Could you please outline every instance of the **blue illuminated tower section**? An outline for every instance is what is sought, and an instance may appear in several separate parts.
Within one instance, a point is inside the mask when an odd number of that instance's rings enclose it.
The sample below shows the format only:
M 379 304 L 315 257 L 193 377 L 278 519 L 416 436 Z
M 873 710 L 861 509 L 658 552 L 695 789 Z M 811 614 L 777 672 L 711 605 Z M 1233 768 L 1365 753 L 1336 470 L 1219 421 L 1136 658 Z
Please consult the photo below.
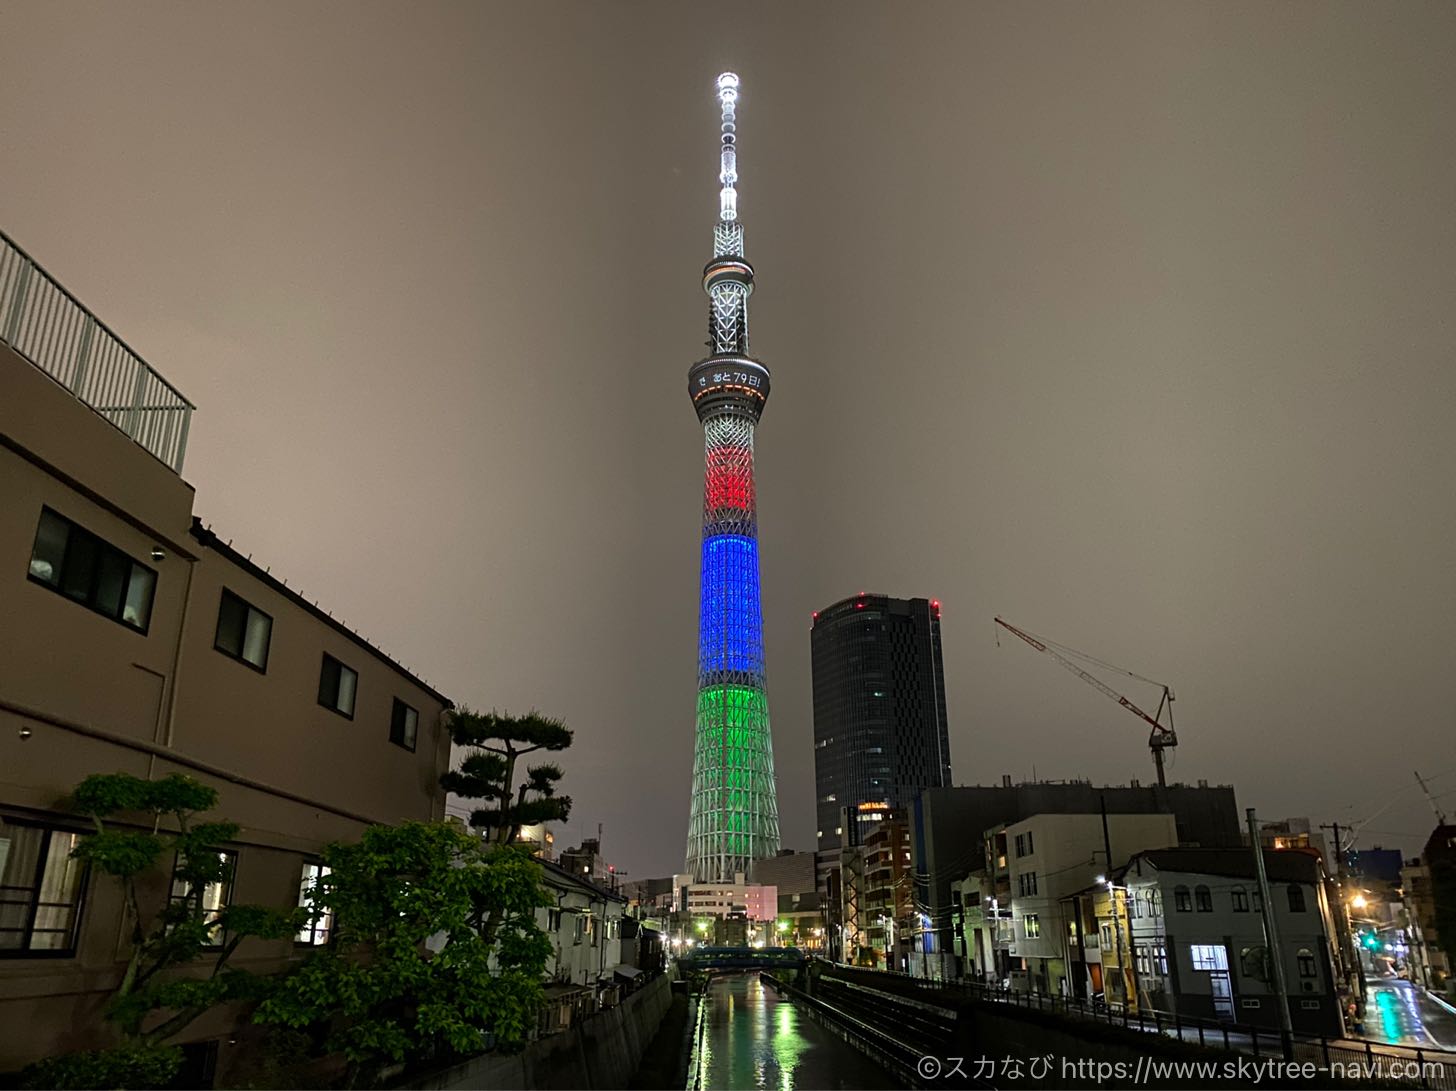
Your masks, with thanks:
M 743 257 L 743 226 L 737 221 L 736 117 L 739 77 L 725 72 L 715 84 L 721 108 L 720 217 L 714 231 L 714 256 L 704 269 L 703 284 L 709 299 L 709 346 L 712 354 L 689 369 L 689 392 L 704 430 L 706 459 L 701 569 L 698 686 L 692 799 L 686 865 L 696 882 L 730 882 L 754 860 L 776 855 L 780 844 L 770 725 L 766 699 L 753 460 L 755 430 L 769 392 L 769 370 L 748 354 L 748 301 L 753 289 L 753 268 Z

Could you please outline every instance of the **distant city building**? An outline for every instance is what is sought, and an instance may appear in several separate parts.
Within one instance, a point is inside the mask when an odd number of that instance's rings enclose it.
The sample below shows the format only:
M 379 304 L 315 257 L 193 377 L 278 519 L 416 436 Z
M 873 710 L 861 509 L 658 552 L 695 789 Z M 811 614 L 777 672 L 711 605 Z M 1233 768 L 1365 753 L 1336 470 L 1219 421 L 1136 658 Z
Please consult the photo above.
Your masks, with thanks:
M 1406 861 L 1402 871 L 1402 882 L 1410 940 L 1410 952 L 1413 980 L 1435 992 L 1447 992 L 1452 982 L 1452 962 L 1441 942 L 1441 934 L 1436 918 L 1436 907 L 1430 868 L 1422 856 Z
M 554 833 L 543 822 L 521 827 L 516 838 L 517 843 L 528 846 L 536 857 L 549 862 L 555 860 Z
M 773 921 L 777 913 L 777 889 L 772 886 L 746 883 L 741 873 L 733 883 L 694 883 L 686 887 L 686 905 L 688 913 L 694 917 L 726 917 L 741 913 L 749 921 Z
M 306 903 L 320 870 L 319 853 L 330 842 L 356 840 L 371 824 L 440 820 L 446 803 L 438 778 L 449 766 L 450 742 L 442 719 L 451 702 L 422 679 L 193 517 L 194 490 L 181 476 L 191 404 L 6 238 L 0 237 L 0 608 L 8 622 L 0 632 L 4 678 L 0 712 L 0 1005 L 0 1072 L 12 1072 L 46 1055 L 114 1045 L 113 1028 L 98 1015 L 126 966 L 117 928 L 127 915 L 120 885 L 71 858 L 70 852 L 93 828 L 57 802 L 90 773 L 184 774 L 219 792 L 213 819 L 238 821 L 243 831 L 227 848 L 231 875 L 202 892 L 201 906 L 257 903 L 287 910 Z M 179 1086 L 224 1086 L 249 1047 L 237 1045 L 238 1009 L 220 1006 L 186 1029 Z M 250 971 L 281 972 L 331 931 L 323 921 L 282 940 L 247 939 L 241 950 Z M 141 883 L 141 912 L 148 923 L 165 907 L 172 886 L 164 872 Z M 327 527 L 298 529 L 324 541 Z
M 884 809 L 906 809 L 923 789 L 948 787 L 952 783 L 942 660 L 940 608 L 938 600 L 897 598 L 875 594 L 861 594 L 826 607 L 815 615 L 811 632 L 817 833 L 817 849 L 859 844 Z
M 913 869 L 909 825 L 904 812 L 895 811 L 869 829 L 861 846 L 860 889 L 857 919 L 854 924 L 865 945 L 881 953 L 877 963 L 885 968 L 904 972 L 915 928 Z
M 1452 972 L 1456 972 L 1456 825 L 1444 823 L 1437 826 L 1428 839 L 1422 855 L 1423 864 L 1428 869 L 1432 927 L 1427 931 L 1427 944 L 1433 946 L 1438 945 L 1445 955 L 1446 965 Z M 1456 982 L 1449 977 L 1445 981 L 1446 992 L 1456 998 Z
M 1259 826 L 1261 843 L 1268 848 L 1276 850 L 1312 849 L 1318 852 L 1328 869 L 1332 870 L 1338 865 L 1328 847 L 1326 838 L 1316 823 L 1305 817 L 1291 817 L 1286 819 L 1260 821 Z
M 673 909 L 674 899 L 674 882 L 672 876 L 665 877 L 626 881 L 621 883 L 618 888 L 619 892 L 642 911 L 669 912 Z
M 597 838 L 585 838 L 580 845 L 564 850 L 560 853 L 557 861 L 563 869 L 608 888 L 615 890 L 619 882 L 615 866 L 608 863 L 602 855 L 600 849 L 601 841 Z

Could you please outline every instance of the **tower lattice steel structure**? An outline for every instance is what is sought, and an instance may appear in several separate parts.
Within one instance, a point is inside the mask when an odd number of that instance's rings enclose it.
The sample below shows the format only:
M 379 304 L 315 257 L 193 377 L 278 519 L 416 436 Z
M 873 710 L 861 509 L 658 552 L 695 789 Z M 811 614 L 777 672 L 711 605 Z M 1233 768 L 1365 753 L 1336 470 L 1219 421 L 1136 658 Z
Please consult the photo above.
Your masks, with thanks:
M 770 725 L 766 698 L 753 462 L 754 433 L 769 393 L 769 371 L 749 354 L 748 301 L 753 289 L 753 268 L 743 257 L 743 226 L 737 221 L 736 110 L 739 79 L 727 72 L 715 84 L 721 108 L 720 217 L 714 229 L 714 256 L 704 269 L 703 284 L 709 299 L 709 353 L 689 370 L 689 391 L 704 430 L 706 459 L 701 570 L 698 687 L 692 799 L 686 867 L 697 882 L 730 881 L 753 860 L 776 855 L 780 844 Z

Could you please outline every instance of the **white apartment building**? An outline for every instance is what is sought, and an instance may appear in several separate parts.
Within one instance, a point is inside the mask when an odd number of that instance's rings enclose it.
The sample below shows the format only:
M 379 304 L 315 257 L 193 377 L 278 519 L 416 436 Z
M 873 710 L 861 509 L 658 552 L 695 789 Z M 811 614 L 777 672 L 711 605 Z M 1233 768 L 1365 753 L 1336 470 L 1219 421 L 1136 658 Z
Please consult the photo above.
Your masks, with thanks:
M 1105 838 L 1102 814 L 1042 814 L 990 830 L 985 834 L 986 874 L 991 889 L 983 892 L 981 929 L 986 933 L 978 942 L 973 936 L 967 940 L 972 953 L 978 951 L 984 968 L 989 954 L 994 973 L 1009 978 L 1012 988 L 1051 995 L 1070 995 L 1066 941 L 1071 925 L 1069 911 L 1061 900 L 1110 872 L 1107 847 L 1110 842 L 1113 863 L 1120 863 L 1141 850 L 1178 846 L 1176 819 L 1172 814 L 1107 814 Z

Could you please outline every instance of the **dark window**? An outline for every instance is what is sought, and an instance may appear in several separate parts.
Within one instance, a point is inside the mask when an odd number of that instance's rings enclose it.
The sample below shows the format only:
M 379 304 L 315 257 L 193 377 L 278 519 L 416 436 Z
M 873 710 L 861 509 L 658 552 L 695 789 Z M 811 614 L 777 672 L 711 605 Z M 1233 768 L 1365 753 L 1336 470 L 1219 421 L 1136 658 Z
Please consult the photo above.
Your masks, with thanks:
M 47 508 L 42 508 L 28 572 L 30 580 L 48 587 L 104 616 L 145 633 L 148 629 L 156 582 L 156 572 L 82 528 Z
M 0 957 L 66 956 L 73 953 L 86 868 L 70 856 L 83 837 L 80 833 L 17 822 L 6 817 L 0 824 Z
M 1240 966 L 1242 974 L 1251 979 L 1266 982 L 1270 979 L 1270 968 L 1268 960 L 1268 949 L 1263 946 L 1242 947 L 1240 955 Z
M 1202 885 L 1198 885 L 1194 891 L 1197 912 L 1212 912 L 1212 901 L 1210 889 L 1206 886 Z
M 1292 884 L 1287 888 L 1288 894 L 1288 901 L 1290 912 L 1304 912 L 1306 908 L 1305 898 L 1303 890 L 1300 886 Z
M 309 911 L 309 918 L 295 935 L 295 942 L 302 945 L 319 946 L 327 944 L 332 928 L 333 912 L 315 907 L 315 893 L 320 879 L 331 873 L 329 868 L 317 862 L 305 862 L 301 873 L 298 907 Z
M 271 637 L 272 618 L 251 605 L 229 590 L 223 589 L 221 599 L 214 645 L 216 649 L 255 668 L 266 673 Z
M 1235 912 L 1249 912 L 1249 900 L 1246 890 L 1241 886 L 1235 886 L 1232 891 L 1232 907 Z
M 397 698 L 394 698 L 390 731 L 390 741 L 411 751 L 416 750 L 418 721 L 418 711 Z
M 1174 892 L 1175 898 L 1175 910 L 1178 912 L 1192 912 L 1192 903 L 1190 891 L 1188 887 L 1180 885 L 1176 887 Z
M 237 852 L 229 850 L 219 850 L 215 853 L 216 867 L 208 860 L 204 870 L 216 877 L 202 880 L 184 874 L 186 859 L 179 855 L 175 857 L 169 901 L 172 906 L 187 906 L 189 917 L 209 925 L 209 946 L 218 947 L 223 945 L 224 937 L 219 926 L 222 913 L 230 905 L 237 862 Z
M 358 676 L 357 672 L 324 653 L 318 693 L 318 703 L 351 719 L 353 719 Z
M 1317 977 L 1316 963 L 1315 958 L 1311 950 L 1302 947 L 1297 954 L 1297 960 L 1300 978 L 1312 979 Z

